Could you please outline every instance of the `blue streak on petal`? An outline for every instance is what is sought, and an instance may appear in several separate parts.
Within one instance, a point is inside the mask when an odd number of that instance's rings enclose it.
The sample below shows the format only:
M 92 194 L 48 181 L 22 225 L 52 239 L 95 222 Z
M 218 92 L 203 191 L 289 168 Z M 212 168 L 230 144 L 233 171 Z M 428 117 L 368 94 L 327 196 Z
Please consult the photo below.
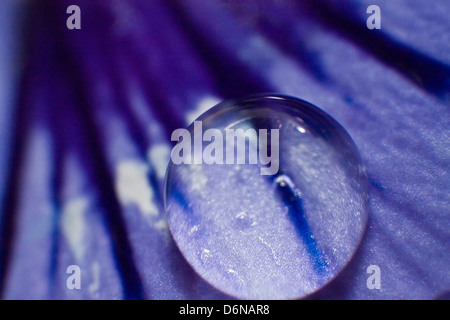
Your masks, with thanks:
M 284 174 L 278 174 L 273 177 L 276 184 L 276 191 L 288 209 L 289 216 L 297 231 L 299 236 L 303 241 L 311 258 L 311 261 L 316 271 L 319 275 L 323 275 L 327 273 L 328 267 L 322 252 L 320 250 L 308 223 L 306 217 L 302 198 L 296 193 L 292 185 L 289 183 L 279 183 L 277 179 L 281 179 L 284 182 Z

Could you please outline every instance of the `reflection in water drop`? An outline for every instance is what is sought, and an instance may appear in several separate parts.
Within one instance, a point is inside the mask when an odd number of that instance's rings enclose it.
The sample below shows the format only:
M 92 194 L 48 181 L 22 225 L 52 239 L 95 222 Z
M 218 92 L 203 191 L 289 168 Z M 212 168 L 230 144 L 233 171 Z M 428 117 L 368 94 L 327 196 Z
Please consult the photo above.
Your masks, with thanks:
M 202 277 L 216 288 L 235 297 L 249 299 L 274 299 L 301 298 L 321 288 L 339 273 L 351 259 L 362 237 L 368 217 L 367 177 L 356 148 L 350 137 L 338 123 L 317 108 L 303 101 L 287 97 L 270 95 L 251 97 L 247 99 L 222 103 L 202 115 L 198 120 L 202 122 L 203 133 L 209 129 L 216 129 L 216 138 L 230 129 L 257 130 L 266 129 L 267 135 L 266 144 L 247 143 L 245 149 L 239 149 L 237 145 L 229 146 L 228 142 L 205 138 L 199 149 L 191 139 L 191 150 L 202 153 L 208 146 L 209 156 L 223 156 L 222 164 L 170 164 L 166 178 L 166 209 L 172 234 L 185 258 Z M 262 161 L 252 164 L 248 161 L 251 151 L 261 159 L 259 151 L 263 147 L 270 151 L 279 150 L 278 165 L 278 171 L 272 175 L 261 175 L 261 167 L 269 167 L 269 163 Z M 237 162 L 226 164 L 226 153 L 233 151 L 234 161 L 240 158 L 242 150 L 247 154 L 245 163 Z M 212 142 L 222 144 L 223 155 L 210 152 Z M 278 129 L 279 141 L 272 139 L 274 135 L 271 129 Z M 187 129 L 194 137 L 194 124 Z

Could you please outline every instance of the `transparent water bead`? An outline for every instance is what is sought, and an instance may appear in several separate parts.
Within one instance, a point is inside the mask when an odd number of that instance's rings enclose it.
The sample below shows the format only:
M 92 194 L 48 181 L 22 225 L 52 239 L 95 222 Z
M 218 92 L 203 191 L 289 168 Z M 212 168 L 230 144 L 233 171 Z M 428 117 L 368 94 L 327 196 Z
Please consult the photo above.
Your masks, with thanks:
M 190 136 L 185 135 L 174 148 L 166 177 L 165 204 L 170 230 L 181 252 L 198 274 L 216 288 L 234 297 L 245 299 L 286 299 L 301 298 L 316 291 L 334 278 L 348 263 L 361 241 L 368 217 L 368 203 L 367 178 L 356 147 L 351 138 L 339 124 L 324 112 L 307 102 L 286 96 L 265 95 L 221 103 L 200 116 L 188 129 Z M 258 136 L 248 135 L 244 162 L 238 140 L 250 129 L 254 129 Z M 214 138 L 207 134 L 203 142 L 198 136 L 200 124 L 203 133 L 216 128 Z M 236 133 L 234 146 L 227 140 L 227 130 Z M 211 147 L 214 140 L 223 145 L 223 150 L 216 148 Z M 265 135 L 259 129 L 267 129 L 267 139 L 258 140 Z M 269 166 L 277 170 L 275 174 L 267 174 Z M 265 156 L 257 153 L 265 148 L 269 151 Z M 180 155 L 185 156 L 186 163 L 180 163 Z M 256 164 L 249 159 L 257 154 Z M 183 141 L 188 148 L 179 149 Z M 269 154 L 273 155 L 271 163 L 267 162 Z M 277 149 L 279 162 L 277 169 L 276 157 Z

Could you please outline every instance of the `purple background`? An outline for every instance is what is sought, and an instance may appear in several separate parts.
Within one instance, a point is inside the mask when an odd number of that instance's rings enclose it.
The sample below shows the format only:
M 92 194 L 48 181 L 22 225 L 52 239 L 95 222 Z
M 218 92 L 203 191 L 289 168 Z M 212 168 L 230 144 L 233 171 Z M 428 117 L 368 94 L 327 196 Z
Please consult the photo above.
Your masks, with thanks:
M 222 100 L 262 92 L 276 92 L 302 98 L 322 108 L 346 128 L 360 150 L 370 178 L 371 211 L 366 235 L 354 259 L 338 278 L 310 298 L 319 299 L 430 299 L 448 297 L 450 282 L 450 219 L 449 215 L 450 121 L 450 5 L 449 1 L 387 0 L 368 1 L 334 0 L 306 1 L 227 1 L 61 0 L 25 1 L 5 0 L 0 3 L 0 203 L 0 287 L 2 299 L 205 299 L 228 298 L 198 277 L 177 251 L 166 226 L 162 196 L 165 165 L 170 144 L 170 133 L 177 128 L 186 127 L 198 114 Z M 82 290 L 68 290 L 66 268 L 73 263 L 82 268 Z M 68 30 L 66 8 L 74 3 L 81 7 L 81 30 Z M 381 30 L 368 30 L 366 9 L 371 3 L 381 7 Z M 367 267 L 374 264 L 381 268 L 381 290 L 366 289 Z

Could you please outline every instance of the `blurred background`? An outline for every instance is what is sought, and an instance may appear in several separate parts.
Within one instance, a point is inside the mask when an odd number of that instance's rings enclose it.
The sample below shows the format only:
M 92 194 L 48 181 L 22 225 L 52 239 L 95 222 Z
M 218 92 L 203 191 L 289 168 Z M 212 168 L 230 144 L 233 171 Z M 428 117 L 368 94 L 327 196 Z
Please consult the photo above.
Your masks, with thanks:
M 313 103 L 331 115 L 349 132 L 359 149 L 369 175 L 371 212 L 367 232 L 355 257 L 336 279 L 309 298 L 316 299 L 448 299 L 450 284 L 450 181 L 448 172 L 450 167 L 450 2 L 443 0 L 422 1 L 416 0 L 318 0 L 314 1 L 274 0 L 172 0 L 38 0 L 1 0 L 0 8 L 0 294 L 3 299 L 217 299 L 230 298 L 207 284 L 194 272 L 178 251 L 168 229 L 163 206 L 164 175 L 171 147 L 170 136 L 173 130 L 187 126 L 199 115 L 222 100 L 256 93 L 273 92 L 295 96 Z M 381 289 L 369 290 L 366 285 L 369 265 L 379 265 L 381 272 Z M 81 268 L 81 290 L 68 290 L 66 283 L 70 264 Z M 69 5 L 77 5 L 81 10 L 81 29 L 67 29 Z M 377 4 L 381 11 L 381 29 L 369 29 L 367 7 Z

